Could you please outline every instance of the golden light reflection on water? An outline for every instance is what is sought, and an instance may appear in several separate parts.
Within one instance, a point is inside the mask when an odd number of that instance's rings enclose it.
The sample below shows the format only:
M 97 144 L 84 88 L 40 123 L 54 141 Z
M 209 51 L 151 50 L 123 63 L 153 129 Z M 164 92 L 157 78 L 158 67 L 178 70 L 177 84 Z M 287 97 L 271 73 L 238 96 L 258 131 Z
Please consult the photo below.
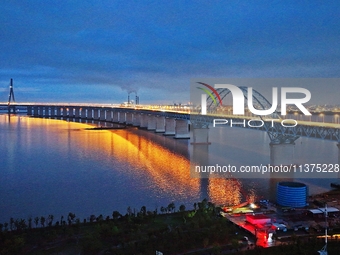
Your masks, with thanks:
M 113 130 L 85 130 L 85 128 L 93 127 L 93 125 L 82 123 L 70 122 L 52 119 L 47 119 L 20 117 L 13 116 L 11 119 L 11 125 L 19 121 L 29 128 L 39 128 L 43 126 L 46 131 L 51 133 L 49 137 L 52 139 L 45 142 L 48 144 L 56 141 L 54 136 L 58 133 L 57 145 L 65 149 L 78 148 L 78 156 L 82 158 L 89 158 L 94 157 L 99 154 L 101 159 L 113 158 L 126 167 L 115 169 L 111 171 L 123 172 L 129 175 L 133 174 L 138 176 L 147 175 L 158 189 L 162 190 L 168 193 L 182 195 L 188 192 L 194 194 L 199 192 L 199 179 L 190 179 L 189 168 L 189 160 L 185 157 L 174 152 L 139 134 L 134 133 L 135 129 Z
M 117 130 L 84 130 L 94 125 L 82 123 L 64 121 L 52 119 L 30 118 L 23 116 L 12 116 L 10 120 L 11 125 L 19 124 L 28 128 L 38 128 L 49 134 L 43 136 L 48 144 L 52 143 L 60 149 L 66 157 L 70 149 L 75 150 L 79 158 L 88 158 L 99 157 L 95 160 L 104 160 L 112 158 L 119 163 L 120 168 L 112 167 L 113 172 L 128 175 L 133 175 L 142 178 L 146 176 L 151 184 L 150 188 L 164 192 L 173 194 L 174 197 L 179 196 L 186 196 L 186 194 L 199 198 L 202 188 L 200 179 L 194 178 L 190 178 L 190 156 L 188 151 L 187 144 L 177 142 L 176 140 L 167 138 L 147 131 L 142 131 L 132 128 Z M 232 179 L 225 179 L 211 178 L 206 182 L 209 200 L 217 204 L 230 205 L 235 205 L 241 203 L 246 199 L 242 193 L 242 189 L 239 181 Z M 32 144 L 28 140 L 27 145 Z M 178 153 L 178 149 L 183 153 Z

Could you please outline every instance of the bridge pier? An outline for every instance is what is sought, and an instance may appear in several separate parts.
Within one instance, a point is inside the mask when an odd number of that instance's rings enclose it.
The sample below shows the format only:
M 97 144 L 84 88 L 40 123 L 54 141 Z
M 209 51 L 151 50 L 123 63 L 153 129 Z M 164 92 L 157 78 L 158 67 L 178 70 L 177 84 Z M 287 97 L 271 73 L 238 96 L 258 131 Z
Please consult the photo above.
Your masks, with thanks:
M 124 112 L 119 112 L 119 123 L 121 124 L 125 124 L 126 122 L 126 113 Z
M 176 134 L 176 130 L 175 128 L 176 124 L 175 119 L 171 118 L 165 118 L 165 131 L 164 135 L 169 136 L 175 135 Z
M 104 109 L 100 109 L 100 120 L 102 121 L 106 121 L 106 110 Z
M 133 117 L 134 117 L 132 112 L 127 112 L 126 115 L 126 124 L 129 125 L 133 125 Z
M 93 120 L 93 109 L 91 108 L 87 108 L 87 119 L 89 120 Z
M 113 111 L 111 110 L 107 110 L 106 113 L 106 121 L 111 122 L 113 122 Z
M 8 108 L 8 114 L 12 113 L 16 113 L 16 107 L 11 105 L 9 105 Z
M 80 108 L 80 118 L 83 119 L 87 119 L 86 115 L 87 111 L 87 108 Z
M 180 139 L 189 139 L 190 137 L 189 129 L 188 120 L 178 119 L 176 119 L 176 123 L 175 132 L 176 130 L 175 137 L 173 138 Z
M 277 144 L 270 143 L 270 164 L 273 165 L 289 165 L 294 163 L 294 155 L 295 143 L 291 143 Z
M 164 133 L 165 131 L 165 117 L 163 116 L 157 116 L 156 119 L 156 128 L 155 132 L 158 133 Z
M 30 116 L 32 115 L 32 107 L 31 106 L 27 106 L 27 115 Z
M 34 106 L 33 109 L 33 115 L 34 117 L 38 117 L 38 106 Z
M 68 117 L 73 119 L 75 116 L 75 107 L 71 106 L 73 107 L 68 107 L 69 111 L 68 110 L 69 115 L 70 116 Z
M 49 115 L 49 107 L 43 106 L 42 108 L 41 106 L 40 116 L 43 117 L 48 117 Z
M 55 117 L 55 108 L 56 107 L 52 106 L 50 108 L 50 117 L 53 118 Z
M 79 119 L 80 118 L 80 114 L 81 108 L 80 107 L 76 107 L 74 108 L 75 110 L 74 118 Z
M 68 111 L 67 107 L 63 107 L 63 119 L 66 119 L 68 116 Z
M 135 113 L 134 112 L 133 125 L 134 126 L 140 126 L 141 122 L 141 114 Z
M 207 127 L 203 128 L 199 127 L 195 127 L 192 129 L 193 133 L 193 142 L 191 144 L 195 145 L 199 145 L 202 144 L 202 145 L 206 144 L 210 145 L 211 143 L 209 141 L 209 128 Z
M 93 111 L 93 120 L 99 120 L 99 110 L 96 108 L 94 108 Z
M 113 114 L 113 122 L 115 123 L 119 123 L 119 112 L 118 111 L 114 111 Z
M 152 114 L 150 114 L 146 117 L 148 118 L 147 125 L 147 130 L 151 131 L 152 130 L 156 130 L 156 116 Z
M 141 114 L 140 117 L 140 128 L 145 129 L 147 129 L 148 125 L 148 116 L 145 114 Z
M 61 117 L 61 107 L 57 107 L 56 110 L 56 117 Z

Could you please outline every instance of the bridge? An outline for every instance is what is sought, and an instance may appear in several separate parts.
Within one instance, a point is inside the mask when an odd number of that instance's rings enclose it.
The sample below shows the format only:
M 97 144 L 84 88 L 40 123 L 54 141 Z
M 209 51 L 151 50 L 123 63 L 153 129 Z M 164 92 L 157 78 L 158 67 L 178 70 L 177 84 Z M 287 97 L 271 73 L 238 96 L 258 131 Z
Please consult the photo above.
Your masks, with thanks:
M 11 78 L 9 99 L 7 103 L 0 103 L 0 109 L 8 109 L 8 113 L 15 113 L 19 109 L 26 110 L 28 116 L 46 118 L 58 118 L 62 119 L 95 121 L 115 123 L 134 126 L 166 135 L 179 139 L 190 139 L 190 128 L 193 133 L 192 140 L 192 144 L 196 145 L 209 144 L 209 137 L 208 130 L 217 119 L 219 126 L 229 126 L 259 130 L 267 132 L 270 139 L 270 145 L 272 158 L 271 163 L 276 164 L 285 164 L 290 163 L 292 156 L 292 147 L 299 136 L 333 141 L 337 142 L 339 149 L 339 160 L 340 158 L 340 124 L 320 122 L 287 120 L 283 118 L 276 112 L 269 116 L 237 116 L 227 113 L 218 111 L 218 105 L 214 105 L 211 98 L 206 99 L 209 107 L 209 112 L 205 115 L 201 115 L 198 110 L 193 107 L 183 106 L 139 105 L 90 104 L 40 103 L 16 103 L 14 99 L 13 82 Z M 255 105 L 259 109 L 267 109 L 271 107 L 268 101 L 258 92 L 255 90 L 253 94 Z M 231 91 L 223 90 L 218 93 L 224 97 Z M 240 87 L 244 92 L 246 98 L 246 92 L 244 88 Z

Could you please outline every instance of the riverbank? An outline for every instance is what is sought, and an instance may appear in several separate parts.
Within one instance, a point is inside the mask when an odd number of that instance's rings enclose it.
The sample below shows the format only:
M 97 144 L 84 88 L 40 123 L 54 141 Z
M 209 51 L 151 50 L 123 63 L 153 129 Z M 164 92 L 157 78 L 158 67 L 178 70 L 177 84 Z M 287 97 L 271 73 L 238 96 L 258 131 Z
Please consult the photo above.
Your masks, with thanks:
M 191 251 L 211 250 L 220 247 L 229 251 L 247 245 L 240 242 L 243 237 L 242 233 L 234 234 L 240 231 L 225 218 L 219 216 L 219 208 L 204 199 L 201 203 L 195 203 L 195 210 L 186 210 L 182 204 L 176 212 L 174 203 L 170 203 L 163 212 L 149 211 L 143 206 L 138 212 L 131 211 L 123 215 L 116 211 L 106 218 L 101 215 L 97 217 L 91 216 L 89 221 L 85 220 L 81 222 L 71 213 L 64 221 L 52 223 L 46 219 L 46 225 L 34 227 L 31 221 L 28 225 L 24 222 L 1 228 L 0 254 L 83 254 L 154 254 L 156 250 L 167 254 L 176 254 L 181 253 L 185 254 Z
M 187 210 L 183 204 L 176 209 L 174 202 L 162 208 L 161 212 L 156 211 L 149 211 L 144 206 L 138 211 L 129 210 L 124 216 L 117 211 L 113 211 L 112 215 L 107 217 L 90 215 L 89 220 L 80 221 L 74 214 L 70 213 L 67 218 L 54 222 L 53 218 L 43 219 L 38 219 L 15 221 L 6 226 L 1 223 L 0 242 L 0 254 L 4 255 L 9 254 L 47 255 L 66 254 L 118 254 L 153 254 L 157 251 L 167 254 L 223 254 L 236 253 L 240 251 L 247 254 L 273 254 L 275 249 L 275 254 L 300 254 L 284 251 L 300 251 L 304 249 L 314 251 L 318 248 L 322 248 L 324 240 L 316 237 L 321 233 L 307 233 L 303 236 L 298 235 L 297 232 L 293 232 L 277 247 L 268 248 L 268 252 L 256 244 L 256 240 L 244 230 L 227 218 L 221 217 L 221 209 L 208 201 L 204 200 L 194 204 L 194 210 Z M 331 191 L 319 196 L 329 197 L 334 194 L 340 197 L 340 191 Z M 332 249 L 340 249 L 337 244 L 334 248 L 332 243 L 337 243 L 339 239 L 335 236 L 330 239 Z M 282 244 L 290 249 L 286 250 L 281 248 Z

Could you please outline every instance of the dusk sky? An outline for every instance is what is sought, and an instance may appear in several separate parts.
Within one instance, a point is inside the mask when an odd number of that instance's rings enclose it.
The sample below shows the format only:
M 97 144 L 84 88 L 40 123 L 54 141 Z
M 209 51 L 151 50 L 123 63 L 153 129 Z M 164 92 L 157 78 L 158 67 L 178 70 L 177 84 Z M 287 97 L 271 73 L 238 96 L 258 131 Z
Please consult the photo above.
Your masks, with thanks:
M 190 78 L 228 77 L 253 78 L 281 77 L 292 78 L 339 78 L 340 70 L 340 1 L 180 1 L 117 1 L 109 0 L 67 1 L 33 0 L 27 1 L 1 0 L 0 15 L 0 102 L 7 101 L 9 80 L 13 77 L 16 101 L 119 103 L 127 101 L 127 91 L 137 91 L 142 103 L 186 103 L 190 97 Z M 313 90 L 312 95 L 324 103 L 339 104 L 338 87 L 335 82 L 332 86 L 309 85 L 309 89 Z M 267 88 L 259 86 L 259 91 Z

